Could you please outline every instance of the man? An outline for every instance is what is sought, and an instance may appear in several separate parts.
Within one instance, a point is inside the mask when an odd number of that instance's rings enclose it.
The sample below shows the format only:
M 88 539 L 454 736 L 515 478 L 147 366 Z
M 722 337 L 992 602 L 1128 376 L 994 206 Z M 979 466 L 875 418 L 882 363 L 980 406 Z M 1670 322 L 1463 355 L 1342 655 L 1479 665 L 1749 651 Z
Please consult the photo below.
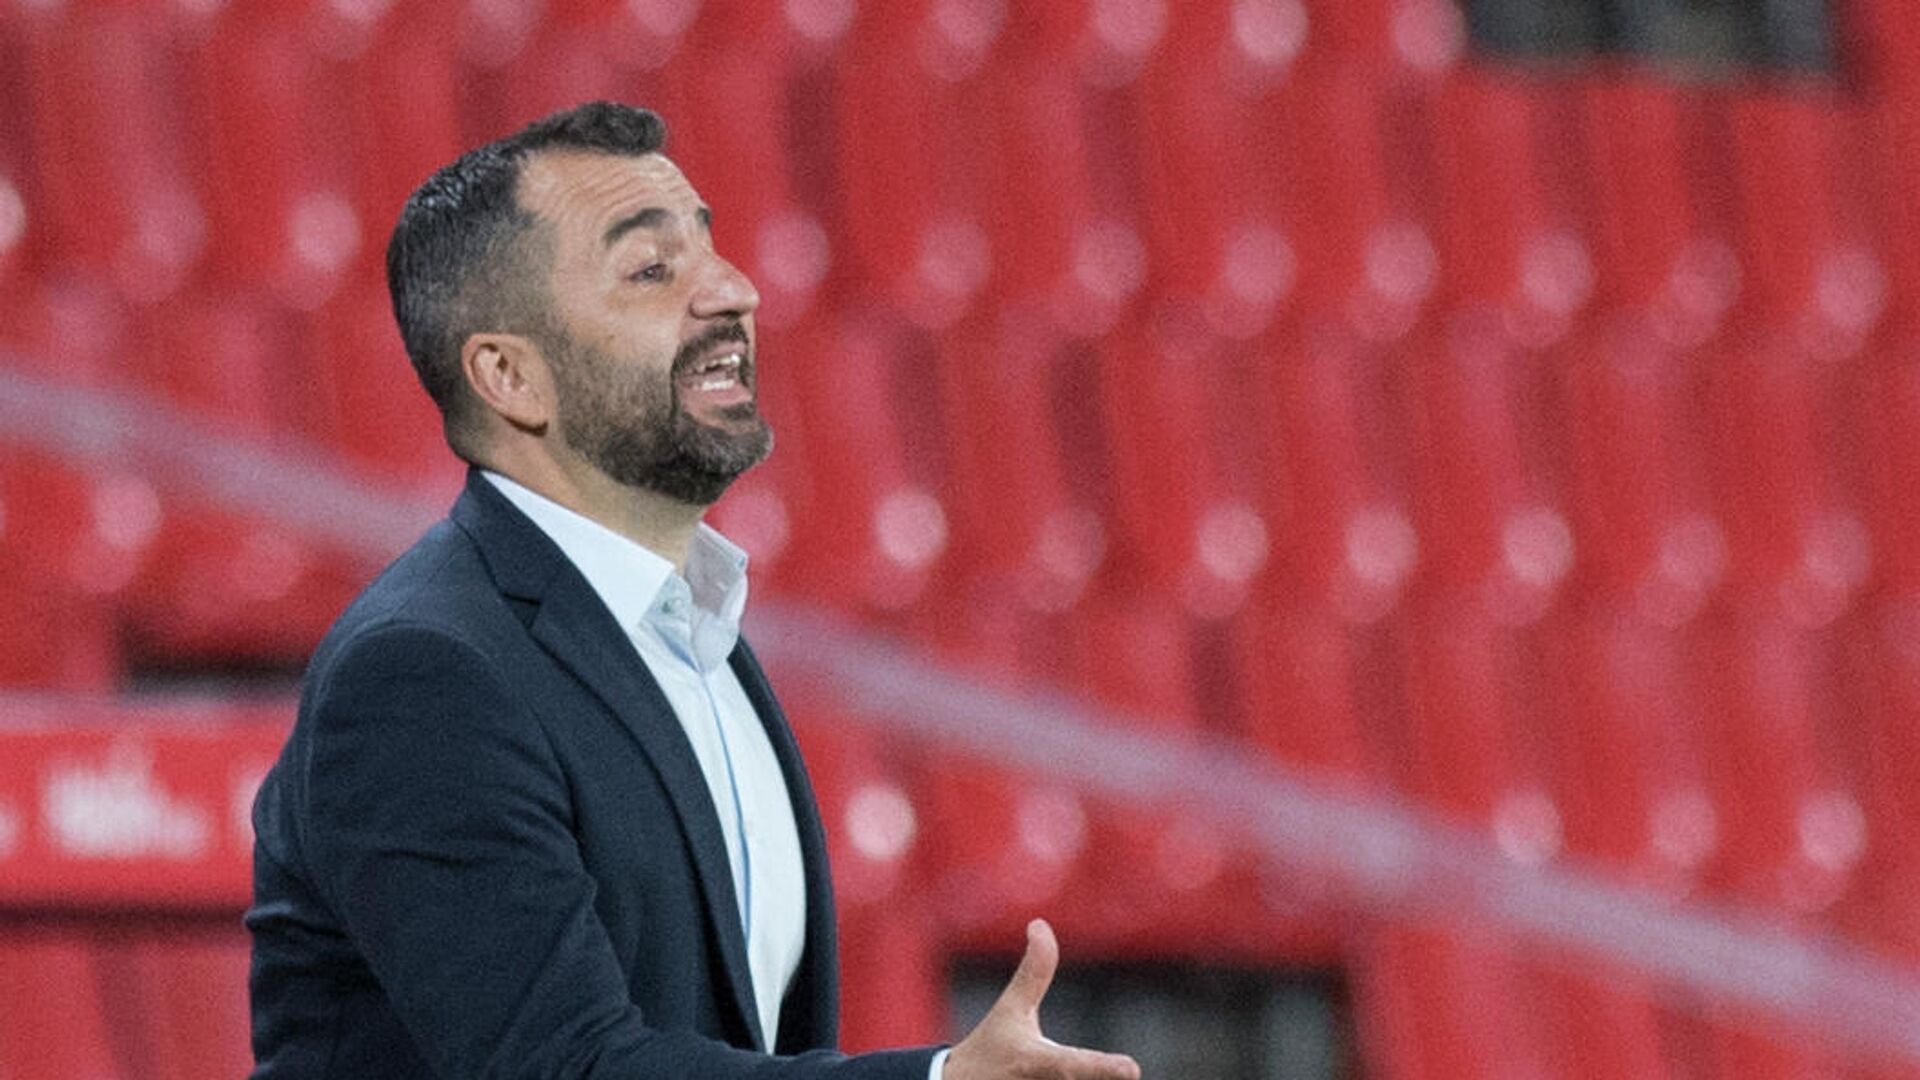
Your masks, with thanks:
M 342 617 L 312 660 L 294 733 L 258 794 L 252 990 L 256 1077 L 932 1078 L 1137 1077 L 1131 1059 L 1059 1046 L 1042 1037 L 1035 1016 L 1058 956 L 1050 930 L 1036 920 L 1021 967 L 989 1016 L 958 1045 L 846 1057 L 836 1053 L 837 973 L 832 902 L 821 822 L 790 732 L 737 625 L 745 598 L 745 555 L 700 522 L 705 508 L 772 446 L 755 401 L 754 287 L 712 247 L 709 210 L 661 149 L 665 128 L 653 113 L 600 102 L 555 115 L 445 167 L 410 198 L 389 245 L 389 279 L 403 340 L 455 452 L 474 466 L 452 514 L 384 572 Z

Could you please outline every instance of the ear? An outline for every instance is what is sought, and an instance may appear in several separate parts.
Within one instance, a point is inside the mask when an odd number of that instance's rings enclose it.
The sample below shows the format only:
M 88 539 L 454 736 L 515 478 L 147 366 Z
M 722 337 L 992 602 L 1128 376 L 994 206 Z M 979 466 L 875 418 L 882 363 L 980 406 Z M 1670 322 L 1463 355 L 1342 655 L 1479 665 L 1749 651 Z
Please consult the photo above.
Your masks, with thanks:
M 462 347 L 461 360 L 463 373 L 471 389 L 488 410 L 518 429 L 535 434 L 541 434 L 553 419 L 555 394 L 549 369 L 541 352 L 528 338 L 513 334 L 483 333 L 469 336 Z

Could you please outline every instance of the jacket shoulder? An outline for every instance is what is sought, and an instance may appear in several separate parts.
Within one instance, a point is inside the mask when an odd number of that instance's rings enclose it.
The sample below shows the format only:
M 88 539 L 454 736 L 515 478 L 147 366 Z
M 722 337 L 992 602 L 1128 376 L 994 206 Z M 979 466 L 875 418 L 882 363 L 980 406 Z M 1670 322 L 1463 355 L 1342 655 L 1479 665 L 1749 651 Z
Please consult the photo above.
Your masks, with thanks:
M 398 633 L 445 638 L 485 653 L 495 651 L 487 646 L 490 628 L 514 621 L 471 537 L 449 520 L 443 520 L 384 569 L 340 615 L 318 647 L 308 668 L 308 683 L 321 679 L 339 658 L 362 644 Z

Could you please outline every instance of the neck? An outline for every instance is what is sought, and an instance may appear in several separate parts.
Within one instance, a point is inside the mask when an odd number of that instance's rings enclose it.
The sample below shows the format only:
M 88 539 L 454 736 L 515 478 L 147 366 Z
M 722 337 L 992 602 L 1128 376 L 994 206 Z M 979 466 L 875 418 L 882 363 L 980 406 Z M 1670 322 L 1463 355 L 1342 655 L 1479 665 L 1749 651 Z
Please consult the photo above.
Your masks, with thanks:
M 639 544 L 671 562 L 677 571 L 684 573 L 688 549 L 707 508 L 681 502 L 647 490 L 620 484 L 593 468 L 569 470 L 545 457 L 533 460 L 488 461 L 484 465 L 545 498 L 594 521 Z

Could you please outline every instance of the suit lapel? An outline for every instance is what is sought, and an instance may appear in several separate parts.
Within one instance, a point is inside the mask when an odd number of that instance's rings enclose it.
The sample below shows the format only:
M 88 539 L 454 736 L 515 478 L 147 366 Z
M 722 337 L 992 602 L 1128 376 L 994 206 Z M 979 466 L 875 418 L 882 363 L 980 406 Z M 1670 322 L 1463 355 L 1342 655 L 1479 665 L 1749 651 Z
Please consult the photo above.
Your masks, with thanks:
M 753 1044 L 764 1050 L 736 894 L 718 814 L 697 759 L 665 695 L 605 605 L 556 545 L 475 470 L 470 473 L 466 492 L 454 508 L 453 519 L 475 537 L 504 595 L 536 604 L 528 632 L 552 658 L 598 696 L 640 746 L 669 797 L 686 838 L 711 925 L 717 934 L 730 997 Z
M 730 664 L 757 713 L 773 747 L 789 793 L 801 848 L 807 905 L 806 938 L 801 963 L 781 1016 L 778 1052 L 789 1053 L 811 1048 L 837 1046 L 838 963 L 833 891 L 824 830 L 817 803 L 794 736 L 751 649 L 743 638 L 730 657 Z

